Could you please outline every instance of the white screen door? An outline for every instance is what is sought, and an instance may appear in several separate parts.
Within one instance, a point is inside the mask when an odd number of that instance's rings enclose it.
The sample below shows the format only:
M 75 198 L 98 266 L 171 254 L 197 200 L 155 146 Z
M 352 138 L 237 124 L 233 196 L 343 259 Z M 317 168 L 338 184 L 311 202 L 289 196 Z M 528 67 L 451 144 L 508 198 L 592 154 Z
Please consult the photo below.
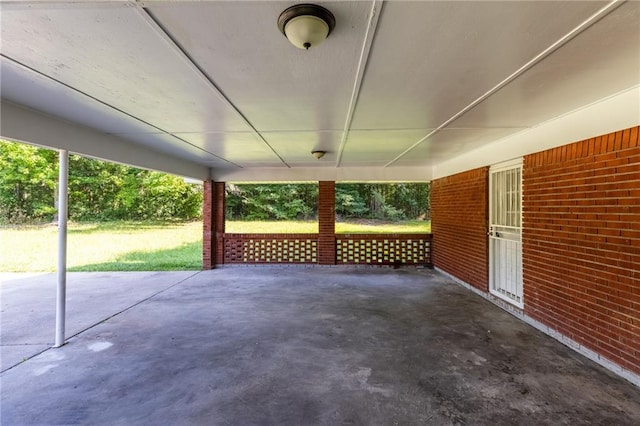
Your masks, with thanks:
M 489 190 L 490 194 L 489 206 L 490 210 L 489 237 L 490 275 L 490 292 L 495 295 L 521 308 L 524 306 L 522 276 L 522 246 L 521 242 L 522 220 L 522 160 L 519 160 L 492 166 L 490 170 Z

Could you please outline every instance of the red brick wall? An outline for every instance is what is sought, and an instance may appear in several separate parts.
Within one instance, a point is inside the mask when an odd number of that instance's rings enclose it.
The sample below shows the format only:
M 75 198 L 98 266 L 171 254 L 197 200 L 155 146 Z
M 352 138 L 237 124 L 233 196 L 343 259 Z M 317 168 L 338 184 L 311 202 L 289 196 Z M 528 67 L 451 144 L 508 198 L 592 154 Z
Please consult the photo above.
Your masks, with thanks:
M 488 168 L 484 167 L 431 181 L 431 213 L 433 240 L 432 258 L 434 265 L 481 290 L 488 291 L 488 245 L 487 241 L 488 213 Z
M 319 190 L 318 201 L 318 225 L 319 229 L 318 238 L 318 262 L 321 264 L 330 265 L 335 264 L 336 258 L 335 225 L 335 181 L 320 181 L 318 189 Z
M 640 145 L 638 137 L 640 126 L 526 156 L 523 167 L 523 262 L 525 313 L 616 363 L 636 373 L 640 373 Z M 434 249 L 437 254 L 441 246 L 436 245 Z

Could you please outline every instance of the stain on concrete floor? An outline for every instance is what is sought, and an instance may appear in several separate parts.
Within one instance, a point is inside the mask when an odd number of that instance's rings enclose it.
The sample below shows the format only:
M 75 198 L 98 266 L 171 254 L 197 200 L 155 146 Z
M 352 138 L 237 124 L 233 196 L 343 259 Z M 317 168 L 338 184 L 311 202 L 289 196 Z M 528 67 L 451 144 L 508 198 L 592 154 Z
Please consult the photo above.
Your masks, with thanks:
M 1 424 L 81 424 L 350 425 L 443 425 L 640 424 L 640 389 L 613 374 L 433 271 L 327 268 L 232 268 L 203 272 L 78 335 L 62 348 L 47 351 L 2 374 Z

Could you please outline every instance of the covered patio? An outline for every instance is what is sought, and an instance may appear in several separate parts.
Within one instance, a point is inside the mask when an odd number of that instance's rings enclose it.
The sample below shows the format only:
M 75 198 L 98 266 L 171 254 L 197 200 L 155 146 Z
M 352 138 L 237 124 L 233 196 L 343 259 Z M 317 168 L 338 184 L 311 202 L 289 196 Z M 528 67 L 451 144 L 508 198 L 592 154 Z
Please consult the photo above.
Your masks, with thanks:
M 47 349 L 2 373 L 1 423 L 19 425 L 44 424 L 276 424 L 280 425 L 333 424 L 369 425 L 374 424 L 636 424 L 640 414 L 640 390 L 601 367 L 432 270 L 401 270 L 342 267 L 232 267 L 196 273 L 144 273 L 70 274 L 69 282 L 75 296 L 70 302 L 70 326 L 77 332 L 63 348 Z M 54 286 L 55 276 L 6 279 L 2 286 L 2 349 L 11 344 L 51 346 L 51 334 L 41 335 L 43 324 L 23 312 L 53 313 L 53 304 L 30 295 Z M 21 334 L 12 333 L 22 321 Z
M 2 1 L 0 137 L 56 149 L 60 151 L 60 233 L 57 350 L 47 349 L 3 374 L 3 416 L 26 424 L 45 414 L 62 423 L 99 421 L 105 415 L 114 423 L 191 418 L 195 423 L 215 413 L 218 423 L 255 423 L 262 416 L 272 423 L 409 423 L 509 422 L 509 413 L 538 424 L 592 418 L 603 423 L 631 423 L 638 420 L 637 391 L 623 379 L 640 386 L 640 23 L 640 1 L 467 2 L 323 1 L 336 25 L 324 43 L 306 50 L 292 46 L 276 24 L 291 2 L 181 1 Z M 64 347 L 66 165 L 69 152 L 203 180 L 203 271 L 74 337 Z M 340 236 L 335 233 L 335 184 L 351 182 L 431 182 L 432 235 Z M 225 233 L 225 182 L 311 182 L 319 184 L 318 233 L 303 235 L 238 235 Z M 368 270 L 360 264 L 433 266 L 436 270 Z M 282 269 L 233 269 L 238 264 L 284 263 Z M 592 360 L 540 335 L 524 321 Z M 34 399 L 47 409 L 34 414 Z M 621 376 L 617 380 L 591 360 Z

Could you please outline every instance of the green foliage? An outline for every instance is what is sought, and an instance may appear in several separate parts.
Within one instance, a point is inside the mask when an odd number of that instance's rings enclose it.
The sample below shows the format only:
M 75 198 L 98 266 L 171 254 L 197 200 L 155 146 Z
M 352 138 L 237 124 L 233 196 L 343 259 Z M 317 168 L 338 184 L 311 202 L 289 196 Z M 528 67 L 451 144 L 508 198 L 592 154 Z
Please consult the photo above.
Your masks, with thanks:
M 87 158 L 71 154 L 69 161 L 69 218 L 76 221 L 125 219 L 130 220 L 158 220 L 173 219 L 186 220 L 199 218 L 201 214 L 202 188 L 198 185 L 188 184 L 180 177 Z M 12 142 L 0 141 L 0 223 L 17 223 L 50 221 L 54 218 L 55 208 L 58 162 L 57 152 Z
M 245 220 L 290 220 L 294 219 L 305 220 L 315 217 L 317 213 L 318 187 L 313 184 L 248 184 L 240 185 L 228 184 L 226 192 L 226 214 L 228 219 Z
M 121 165 L 94 160 L 75 155 L 71 155 L 69 159 L 69 215 L 70 219 L 82 221 L 91 220 L 106 220 L 112 217 L 117 210 L 117 206 L 114 202 L 121 187 L 126 167 Z M 114 218 L 120 218 L 116 214 Z
M 53 214 L 54 209 L 56 172 L 55 161 L 55 152 L 43 150 L 27 145 L 0 141 L 0 219 L 6 222 L 21 222 L 32 218 L 37 220 L 41 220 Z
M 202 202 L 202 194 L 201 187 L 185 183 L 183 179 L 176 176 L 136 169 L 132 169 L 125 177 L 121 190 L 116 198 L 120 207 L 118 213 L 118 218 L 125 219 L 148 219 L 159 220 L 179 218 L 184 219 L 200 218 Z
M 346 218 L 350 218 L 366 216 L 368 214 L 369 210 L 366 204 L 359 193 L 355 185 L 346 185 L 337 185 L 336 190 L 336 213 L 340 216 Z
M 194 219 L 200 217 L 202 202 L 202 186 L 187 184 L 179 177 L 71 155 L 69 167 L 69 218 L 78 221 L 105 220 L 139 220 Z M 57 152 L 16 143 L 0 141 L 0 223 L 20 223 L 38 221 L 50 221 L 55 213 L 57 173 Z M 420 183 L 390 184 L 336 184 L 336 214 L 338 219 L 361 218 L 397 221 L 428 218 L 429 206 L 429 185 Z M 310 220 L 317 218 L 318 188 L 317 184 L 228 184 L 227 189 L 227 219 L 234 220 Z
M 336 184 L 336 212 L 338 219 L 361 218 L 397 221 L 413 219 L 426 219 L 429 212 L 429 185 L 422 183 L 409 183 L 405 184 Z M 226 215 L 228 220 L 307 220 L 317 217 L 318 185 L 306 184 L 228 184 L 226 194 Z
M 383 184 L 379 183 L 371 184 L 336 184 L 336 212 L 339 218 L 363 218 L 396 221 L 428 218 L 429 211 L 429 185 L 424 183 Z

